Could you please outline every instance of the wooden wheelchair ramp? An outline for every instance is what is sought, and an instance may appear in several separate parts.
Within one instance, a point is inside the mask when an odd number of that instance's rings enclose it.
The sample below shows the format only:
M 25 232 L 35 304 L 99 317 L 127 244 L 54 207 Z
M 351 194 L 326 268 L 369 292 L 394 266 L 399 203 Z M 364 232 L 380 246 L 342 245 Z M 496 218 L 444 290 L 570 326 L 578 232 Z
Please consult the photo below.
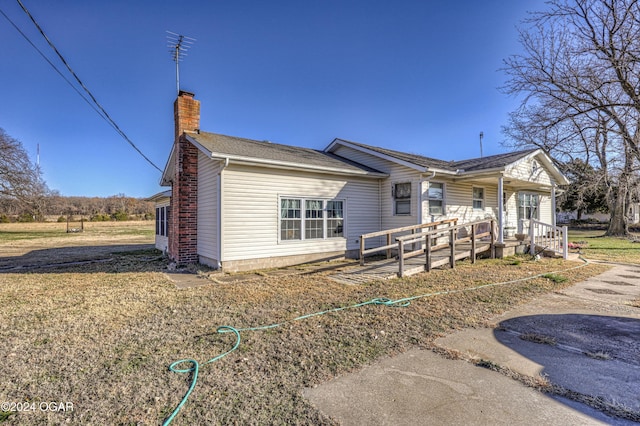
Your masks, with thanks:
M 469 258 L 474 264 L 479 253 L 487 253 L 491 257 L 495 257 L 495 221 L 491 219 L 458 224 L 456 219 L 394 229 L 361 235 L 361 249 L 360 266 L 331 277 L 336 280 L 347 283 L 363 283 L 368 281 L 408 276 L 447 265 L 453 268 L 456 261 Z M 364 249 L 367 239 L 377 238 L 385 244 Z M 365 254 L 377 253 L 386 253 L 383 259 L 378 258 L 366 258 Z M 395 236 L 395 242 L 391 241 Z

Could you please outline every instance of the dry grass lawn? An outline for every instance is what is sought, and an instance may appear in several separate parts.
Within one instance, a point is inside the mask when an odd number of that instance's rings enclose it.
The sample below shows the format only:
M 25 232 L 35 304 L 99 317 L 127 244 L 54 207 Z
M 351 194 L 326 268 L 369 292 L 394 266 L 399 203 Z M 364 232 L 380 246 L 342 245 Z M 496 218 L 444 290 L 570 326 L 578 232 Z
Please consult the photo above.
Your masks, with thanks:
M 330 279 L 331 271 L 307 269 L 305 273 L 257 276 L 247 282 L 214 283 L 179 291 L 163 272 L 167 264 L 153 249 L 120 250 L 116 253 L 99 252 L 107 261 L 54 267 L 26 267 L 18 272 L 0 272 L 0 356 L 4 361 L 3 377 L 0 383 L 0 402 L 42 401 L 73 402 L 73 411 L 0 413 L 7 425 L 60 424 L 159 424 L 172 412 L 190 385 L 190 376 L 168 372 L 167 368 L 175 359 L 194 358 L 202 363 L 232 347 L 234 336 L 214 332 L 220 324 L 242 328 L 281 322 L 309 313 L 383 297 L 394 299 L 444 290 L 471 288 L 479 285 L 563 270 L 579 264 L 554 260 L 486 260 L 404 279 L 358 285 L 342 285 Z M 543 293 L 558 290 L 604 270 L 606 266 L 590 265 L 559 274 L 569 279 L 564 282 L 541 277 L 504 286 L 418 299 L 406 307 L 366 306 L 293 322 L 265 331 L 244 331 L 239 349 L 221 360 L 202 367 L 195 390 L 173 424 L 335 424 L 302 398 L 301 390 L 371 363 L 380 357 L 393 355 L 415 347 L 429 348 L 435 338 L 453 330 L 483 325 L 496 314 Z M 9 239 L 0 226 L 0 266 L 22 261 L 33 250 L 56 252 L 49 240 L 58 238 L 64 244 L 85 246 L 80 252 L 89 253 L 91 245 L 122 244 L 136 245 L 150 242 L 153 232 L 143 232 L 148 223 L 128 233 L 112 230 L 90 242 L 89 232 L 83 236 Z M 69 259 L 57 257 L 58 263 Z

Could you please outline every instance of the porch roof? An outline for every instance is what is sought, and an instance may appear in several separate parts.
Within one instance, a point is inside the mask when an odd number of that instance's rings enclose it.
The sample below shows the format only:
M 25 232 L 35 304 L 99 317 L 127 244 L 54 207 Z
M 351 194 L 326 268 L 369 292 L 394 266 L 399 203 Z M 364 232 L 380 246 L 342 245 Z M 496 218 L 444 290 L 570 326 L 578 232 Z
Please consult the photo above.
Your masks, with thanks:
M 471 179 L 481 181 L 493 180 L 499 176 L 504 176 L 515 184 L 516 180 L 520 186 L 532 187 L 549 187 L 538 182 L 534 182 L 514 176 L 505 176 L 505 172 L 510 168 L 525 160 L 535 157 L 541 161 L 558 184 L 568 184 L 569 182 L 566 178 L 554 164 L 550 157 L 540 149 L 529 149 L 475 158 L 452 161 L 441 160 L 416 154 L 412 154 L 341 139 L 335 139 L 324 151 L 332 152 L 341 145 L 395 162 L 425 173 L 437 172 L 451 175 L 456 180 L 464 180 Z

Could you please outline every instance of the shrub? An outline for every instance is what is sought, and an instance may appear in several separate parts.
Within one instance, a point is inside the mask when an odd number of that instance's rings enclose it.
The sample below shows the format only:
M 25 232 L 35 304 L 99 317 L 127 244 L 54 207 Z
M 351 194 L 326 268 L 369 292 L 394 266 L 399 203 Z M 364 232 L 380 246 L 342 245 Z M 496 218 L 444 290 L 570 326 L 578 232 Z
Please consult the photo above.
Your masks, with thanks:
M 1 214 L 0 217 L 0 223 L 10 223 L 11 221 L 9 217 L 5 214 Z
M 57 220 L 58 223 L 63 223 L 67 221 L 66 217 L 64 216 L 59 216 Z
M 129 220 L 129 217 L 127 213 L 126 212 L 118 211 L 112 215 L 112 218 L 116 220 L 117 221 L 125 221 Z
M 32 214 L 28 213 L 22 213 L 18 218 L 18 222 L 25 222 L 23 223 L 30 222 L 34 222 L 35 220 L 34 216 Z

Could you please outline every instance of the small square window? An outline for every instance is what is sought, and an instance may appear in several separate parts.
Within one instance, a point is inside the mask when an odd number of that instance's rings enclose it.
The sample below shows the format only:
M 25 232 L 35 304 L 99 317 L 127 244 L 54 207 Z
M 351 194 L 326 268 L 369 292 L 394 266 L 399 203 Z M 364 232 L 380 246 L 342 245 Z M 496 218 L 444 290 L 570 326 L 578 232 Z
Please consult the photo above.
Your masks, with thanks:
M 394 193 L 395 215 L 411 215 L 411 183 L 409 182 L 407 183 L 398 183 L 394 185 Z

